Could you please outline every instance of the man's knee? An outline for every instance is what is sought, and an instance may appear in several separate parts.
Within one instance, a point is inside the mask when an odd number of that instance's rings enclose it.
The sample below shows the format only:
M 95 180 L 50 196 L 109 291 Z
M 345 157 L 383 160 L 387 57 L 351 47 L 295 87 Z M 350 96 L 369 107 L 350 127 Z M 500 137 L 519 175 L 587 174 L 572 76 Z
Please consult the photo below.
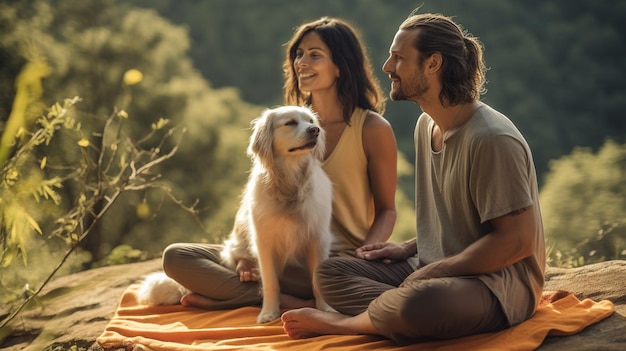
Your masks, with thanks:
M 411 282 L 405 287 L 392 290 L 382 295 L 370 305 L 370 316 L 381 333 L 401 344 L 423 339 L 447 339 L 492 330 L 494 324 L 489 320 L 502 324 L 505 319 L 500 309 L 497 300 L 480 281 L 458 281 L 446 279 L 434 279 L 423 281 Z
M 371 285 L 366 283 L 367 279 L 358 273 L 359 267 L 364 261 L 353 258 L 335 257 L 331 257 L 320 264 L 316 271 L 316 284 L 324 301 L 340 313 L 351 315 L 355 315 L 365 311 L 371 300 L 377 297 L 380 293 L 380 291 L 373 289 Z

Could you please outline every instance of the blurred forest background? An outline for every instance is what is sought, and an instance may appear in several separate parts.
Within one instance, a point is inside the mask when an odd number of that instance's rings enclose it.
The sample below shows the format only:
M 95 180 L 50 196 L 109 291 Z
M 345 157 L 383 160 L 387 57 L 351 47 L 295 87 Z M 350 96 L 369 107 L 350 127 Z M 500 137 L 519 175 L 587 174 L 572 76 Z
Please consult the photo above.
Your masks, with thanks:
M 485 44 L 488 85 L 483 100 L 510 117 L 524 134 L 533 151 L 540 182 L 542 205 L 551 265 L 576 266 L 603 260 L 626 258 L 626 45 L 626 2 L 607 0 L 453 0 L 443 1 L 359 0 L 299 2 L 287 0 L 19 0 L 0 0 L 0 164 L 2 168 L 0 190 L 0 287 L 0 302 L 19 295 L 24 285 L 39 286 L 69 247 L 78 246 L 64 263 L 59 275 L 96 266 L 157 257 L 172 242 L 218 242 L 228 234 L 250 163 L 245 154 L 251 120 L 265 108 L 282 103 L 282 67 L 285 45 L 297 25 L 324 16 L 339 16 L 359 29 L 376 69 L 382 66 L 397 27 L 416 6 L 423 12 L 439 12 L 452 16 Z M 398 203 L 399 220 L 392 240 L 404 240 L 413 236 L 413 129 L 420 112 L 417 104 L 389 101 L 385 115 L 393 124 L 400 149 Z M 47 132 L 54 136 L 29 145 L 26 141 Z M 390 80 L 378 69 L 381 84 L 387 91 Z

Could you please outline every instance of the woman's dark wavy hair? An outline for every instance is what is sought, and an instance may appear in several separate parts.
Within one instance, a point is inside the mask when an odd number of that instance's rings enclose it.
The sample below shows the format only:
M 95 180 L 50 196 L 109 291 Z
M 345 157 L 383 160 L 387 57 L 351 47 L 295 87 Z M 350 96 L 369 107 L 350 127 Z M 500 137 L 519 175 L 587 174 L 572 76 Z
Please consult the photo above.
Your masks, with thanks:
M 486 67 L 483 60 L 483 48 L 480 41 L 466 32 L 463 27 L 455 23 L 451 18 L 438 14 L 418 14 L 414 12 L 400 25 L 399 30 L 419 30 L 413 46 L 420 52 L 419 64 L 422 64 L 424 60 L 437 52 L 443 57 L 442 72 L 441 76 L 442 88 L 439 98 L 443 105 L 453 105 L 479 100 L 481 95 L 486 92 L 485 81 Z
M 383 114 L 386 102 L 378 81 L 375 76 L 369 59 L 356 31 L 346 22 L 336 18 L 323 17 L 318 20 L 299 26 L 290 40 L 286 45 L 286 56 L 283 66 L 285 80 L 284 87 L 284 103 L 290 105 L 305 105 L 310 104 L 310 94 L 301 91 L 298 85 L 297 74 L 293 64 L 296 57 L 297 49 L 305 35 L 311 32 L 316 32 L 330 49 L 333 61 L 340 71 L 337 83 L 339 99 L 343 106 L 343 118 L 349 125 L 351 115 L 356 107 L 370 110 Z

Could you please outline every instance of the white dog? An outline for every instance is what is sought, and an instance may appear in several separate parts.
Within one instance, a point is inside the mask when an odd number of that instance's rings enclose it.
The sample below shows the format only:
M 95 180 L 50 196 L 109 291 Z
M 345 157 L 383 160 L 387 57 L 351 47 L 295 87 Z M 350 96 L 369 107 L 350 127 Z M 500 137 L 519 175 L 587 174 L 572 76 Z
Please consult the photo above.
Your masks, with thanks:
M 300 261 L 306 256 L 306 264 L 312 277 L 316 307 L 323 310 L 331 310 L 319 294 L 315 278 L 315 270 L 319 263 L 328 257 L 333 238 L 330 229 L 332 206 L 332 184 L 318 162 L 325 153 L 325 135 L 314 112 L 305 107 L 284 106 L 268 110 L 252 122 L 253 130 L 248 148 L 248 155 L 253 159 L 253 165 L 231 233 L 221 254 L 224 263 L 234 269 L 237 261 L 242 259 L 258 263 L 263 295 L 263 305 L 256 322 L 264 324 L 280 317 L 279 288 L 279 276 L 288 262 Z M 156 305 L 177 303 L 189 291 L 160 272 L 149 275 L 144 281 L 138 293 L 139 303 Z
M 288 261 L 299 261 L 305 258 L 311 277 L 315 277 L 315 270 L 319 263 L 328 257 L 332 238 L 330 227 L 332 207 L 332 184 L 318 162 L 325 153 L 325 134 L 315 114 L 309 108 L 293 106 L 284 106 L 273 109 L 269 109 L 253 122 L 253 131 L 248 149 L 253 165 L 235 221 L 235 225 L 222 253 L 223 261 L 233 268 L 239 259 L 256 260 L 259 266 L 264 304 L 256 322 L 263 323 L 277 319 L 280 315 L 279 293 L 279 277 Z M 316 283 L 313 278 L 314 295 L 317 309 L 330 310 L 319 294 Z

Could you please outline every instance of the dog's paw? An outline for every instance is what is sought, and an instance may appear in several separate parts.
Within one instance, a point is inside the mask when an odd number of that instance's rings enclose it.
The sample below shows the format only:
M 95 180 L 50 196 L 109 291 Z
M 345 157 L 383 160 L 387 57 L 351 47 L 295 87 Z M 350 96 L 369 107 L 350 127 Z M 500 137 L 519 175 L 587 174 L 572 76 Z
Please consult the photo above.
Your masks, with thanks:
M 257 323 L 262 324 L 270 322 L 275 320 L 279 318 L 280 316 L 280 310 L 271 311 L 261 310 L 257 318 Z

